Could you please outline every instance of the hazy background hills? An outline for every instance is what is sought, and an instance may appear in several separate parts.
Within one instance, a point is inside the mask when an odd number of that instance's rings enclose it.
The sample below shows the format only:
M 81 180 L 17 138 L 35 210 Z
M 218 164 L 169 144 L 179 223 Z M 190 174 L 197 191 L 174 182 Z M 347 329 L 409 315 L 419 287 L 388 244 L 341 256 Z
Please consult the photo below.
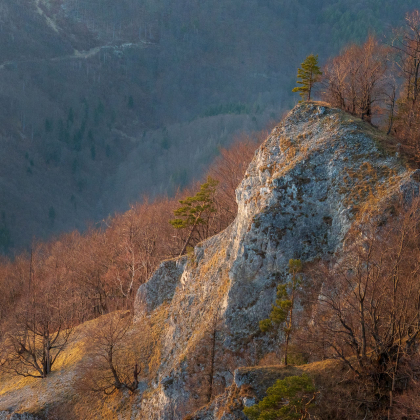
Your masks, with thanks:
M 347 0 L 207 0 L 0 0 L 0 247 L 4 252 L 28 246 L 34 237 L 45 238 L 52 234 L 75 228 L 84 229 L 86 221 L 97 221 L 116 211 L 125 209 L 143 194 L 153 195 L 172 192 L 199 177 L 217 153 L 219 146 L 229 144 L 236 133 L 259 130 L 293 104 L 296 99 L 290 95 L 298 65 L 310 52 L 318 53 L 322 62 L 351 40 L 363 40 L 370 31 L 381 36 L 403 21 L 404 13 L 419 5 L 415 0 L 370 0 L 356 2 Z

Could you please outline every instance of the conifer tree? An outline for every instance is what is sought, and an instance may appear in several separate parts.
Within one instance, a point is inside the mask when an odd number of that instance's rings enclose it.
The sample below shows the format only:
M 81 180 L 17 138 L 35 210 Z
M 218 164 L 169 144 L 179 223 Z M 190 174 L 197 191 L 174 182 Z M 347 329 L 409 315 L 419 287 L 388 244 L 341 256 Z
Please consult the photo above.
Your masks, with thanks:
M 180 255 L 184 254 L 194 235 L 200 226 L 207 227 L 206 232 L 207 234 L 211 215 L 217 211 L 214 199 L 214 197 L 218 183 L 219 182 L 208 176 L 206 183 L 202 184 L 199 191 L 193 196 L 179 201 L 182 206 L 175 210 L 174 215 L 179 217 L 171 220 L 170 223 L 175 229 L 186 229 L 188 233 L 181 252 Z
M 262 332 L 266 332 L 272 330 L 277 326 L 284 334 L 285 338 L 284 361 L 286 367 L 288 364 L 288 347 L 293 328 L 293 313 L 296 297 L 296 293 L 301 284 L 301 278 L 298 274 L 302 269 L 302 264 L 300 260 L 291 259 L 289 262 L 289 271 L 293 278 L 288 283 L 278 285 L 277 290 L 276 301 L 272 308 L 269 318 L 264 320 L 260 321 L 260 328 Z
M 273 386 L 267 389 L 267 396 L 258 403 L 243 410 L 244 414 L 251 420 L 306 420 L 312 418 L 310 412 L 314 405 L 317 393 L 311 379 L 305 375 L 300 376 L 294 376 L 288 377 L 282 380 L 278 380 Z
M 292 91 L 294 92 L 298 92 L 303 99 L 304 100 L 311 100 L 311 94 L 314 84 L 319 81 L 319 78 L 322 74 L 318 65 L 318 55 L 310 54 L 312 55 L 307 56 L 302 64 L 300 69 L 299 67 L 297 76 L 299 80 L 296 83 L 302 86 L 295 87 Z

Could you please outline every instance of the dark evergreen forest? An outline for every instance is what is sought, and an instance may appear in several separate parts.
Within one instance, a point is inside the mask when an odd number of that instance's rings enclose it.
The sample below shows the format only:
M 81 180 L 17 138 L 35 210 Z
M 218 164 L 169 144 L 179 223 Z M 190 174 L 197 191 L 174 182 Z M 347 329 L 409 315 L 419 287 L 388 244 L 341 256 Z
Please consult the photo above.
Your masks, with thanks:
M 350 41 L 363 42 L 369 34 L 375 34 L 381 39 L 389 35 L 392 27 L 402 25 L 406 13 L 419 5 L 417 0 L 374 0 L 357 2 L 346 0 L 228 0 L 224 1 L 158 0 L 4 0 L 0 8 L 0 243 L 3 253 L 31 244 L 33 237 L 46 238 L 52 234 L 76 228 L 84 229 L 88 221 L 97 222 L 116 211 L 124 210 L 144 195 L 171 194 L 201 177 L 221 146 L 228 146 L 239 133 L 257 131 L 278 120 L 283 112 L 293 106 L 296 100 L 291 93 L 299 63 L 310 53 L 319 54 L 321 64 Z

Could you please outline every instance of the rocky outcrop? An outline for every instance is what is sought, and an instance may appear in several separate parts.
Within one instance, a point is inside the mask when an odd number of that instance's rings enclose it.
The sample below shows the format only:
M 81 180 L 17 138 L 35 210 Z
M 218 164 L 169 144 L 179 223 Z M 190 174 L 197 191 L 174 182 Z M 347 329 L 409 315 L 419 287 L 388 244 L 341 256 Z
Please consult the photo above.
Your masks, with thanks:
M 265 142 L 256 152 L 243 181 L 237 190 L 238 214 L 233 224 L 223 232 L 197 246 L 192 257 L 163 263 L 149 282 L 141 287 L 138 293 L 136 308 L 136 320 L 139 325 L 149 319 L 165 305 L 166 316 L 161 322 L 159 340 L 159 362 L 149 389 L 141 403 L 141 418 L 171 419 L 175 413 L 190 413 L 210 400 L 219 388 L 231 385 L 234 380 L 229 356 L 233 354 L 236 365 L 263 356 L 256 353 L 256 347 L 270 352 L 270 342 L 266 341 L 263 346 L 255 346 L 258 341 L 268 340 L 260 335 L 258 322 L 268 316 L 278 283 L 287 279 L 289 258 L 300 258 L 304 263 L 320 258 L 327 259 L 342 246 L 347 232 L 355 221 L 378 210 L 383 202 L 401 192 L 418 192 L 417 175 L 398 158 L 389 143 L 389 139 L 371 126 L 339 110 L 320 103 L 305 103 L 297 106 L 271 134 Z M 218 418 L 242 418 L 240 414 L 225 414 L 217 412 Z M 217 418 L 207 409 L 201 419 Z
M 141 285 L 137 293 L 136 300 L 136 318 L 140 318 L 145 314 L 150 313 L 155 309 L 167 301 L 171 301 L 181 277 L 184 272 L 187 259 L 184 257 L 177 260 L 172 260 L 164 261 L 149 280 L 146 284 Z

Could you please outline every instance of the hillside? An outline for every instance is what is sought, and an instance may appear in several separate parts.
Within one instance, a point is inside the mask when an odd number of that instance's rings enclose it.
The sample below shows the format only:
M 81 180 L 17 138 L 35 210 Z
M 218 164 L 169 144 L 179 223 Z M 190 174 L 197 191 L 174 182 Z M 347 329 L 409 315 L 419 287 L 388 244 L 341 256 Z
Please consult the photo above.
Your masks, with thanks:
M 287 279 L 289 258 L 299 258 L 307 264 L 319 259 L 328 260 L 341 249 L 351 227 L 362 218 L 372 218 L 380 208 L 401 193 L 409 200 L 413 191 L 418 191 L 418 175 L 396 156 L 392 140 L 368 124 L 324 103 L 304 103 L 296 107 L 272 132 L 256 153 L 241 184 L 236 191 L 238 214 L 233 224 L 224 231 L 196 246 L 193 254 L 163 262 L 147 283 L 139 287 L 136 300 L 134 321 L 124 341 L 124 360 L 138 360 L 141 366 L 141 377 L 135 394 L 115 393 L 110 397 L 91 397 L 80 389 L 83 376 L 89 376 L 88 367 L 92 360 L 89 329 L 101 319 L 77 327 L 76 339 L 61 356 L 53 373 L 44 380 L 22 379 L 12 376 L 2 376 L 0 383 L 0 410 L 19 413 L 46 414 L 49 419 L 62 408 L 69 418 L 112 418 L 161 419 L 180 418 L 195 411 L 233 384 L 231 391 L 238 399 L 237 413 L 241 413 L 245 399 L 236 395 L 234 390 L 250 383 L 247 377 L 267 377 L 266 388 L 275 377 L 304 371 L 328 375 L 341 367 L 332 363 L 308 365 L 301 368 L 271 369 L 268 377 L 263 370 L 233 371 L 238 367 L 256 364 L 274 350 L 275 342 L 260 333 L 258 322 L 269 314 L 277 285 Z M 214 403 L 196 414 L 195 419 L 242 419 L 242 414 L 227 414 L 226 400 L 219 396 Z M 105 316 L 121 318 L 124 314 L 116 313 Z
M 124 210 L 144 194 L 171 193 L 195 179 L 199 179 L 221 145 L 228 145 L 236 133 L 259 130 L 295 102 L 290 94 L 297 66 L 308 53 L 316 52 L 323 61 L 349 41 L 362 39 L 371 31 L 382 34 L 402 21 L 405 12 L 416 6 L 413 0 L 398 2 L 387 0 L 354 3 L 342 0 L 316 1 L 301 0 L 291 5 L 286 1 L 253 1 L 233 0 L 226 2 L 155 1 L 67 0 L 4 0 L 0 8 L 1 32 L 6 35 L 0 39 L 0 198 L 0 249 L 10 252 L 30 244 L 34 237 L 45 238 L 54 233 L 85 227 L 87 221 L 98 222 L 113 212 Z

